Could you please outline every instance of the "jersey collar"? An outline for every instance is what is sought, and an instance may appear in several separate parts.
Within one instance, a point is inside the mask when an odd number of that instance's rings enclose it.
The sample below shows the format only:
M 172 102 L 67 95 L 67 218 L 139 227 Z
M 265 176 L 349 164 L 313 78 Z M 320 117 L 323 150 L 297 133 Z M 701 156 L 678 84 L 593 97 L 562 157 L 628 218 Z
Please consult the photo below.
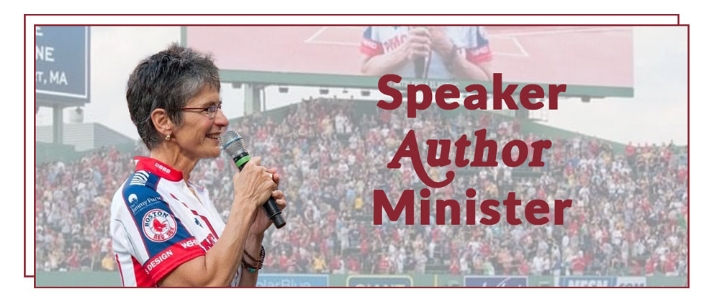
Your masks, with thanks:
M 183 180 L 183 176 L 182 172 L 156 159 L 148 157 L 141 156 L 137 156 L 133 158 L 137 161 L 136 166 L 136 171 L 144 170 L 157 175 L 162 178 L 175 182 Z

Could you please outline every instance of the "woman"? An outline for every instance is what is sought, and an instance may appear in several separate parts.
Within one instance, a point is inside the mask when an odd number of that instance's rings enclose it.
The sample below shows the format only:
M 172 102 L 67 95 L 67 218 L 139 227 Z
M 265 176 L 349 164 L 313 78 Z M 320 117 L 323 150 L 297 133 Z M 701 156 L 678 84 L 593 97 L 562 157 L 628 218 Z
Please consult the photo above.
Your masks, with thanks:
M 220 157 L 219 137 L 226 129 L 228 122 L 221 110 L 219 72 L 210 57 L 173 44 L 167 49 L 147 58 L 138 65 L 129 78 L 126 96 L 131 118 L 150 153 L 150 157 L 136 157 L 136 169 L 114 194 L 111 209 L 111 224 L 112 246 L 124 286 L 155 287 L 255 286 L 265 253 L 262 244 L 264 232 L 272 224 L 260 206 L 272 196 L 282 210 L 286 205 L 283 193 L 277 189 L 279 178 L 275 170 L 260 166 L 260 157 L 255 157 L 233 178 L 234 194 L 229 217 L 224 223 L 209 197 L 207 190 L 190 181 L 190 173 L 199 160 Z

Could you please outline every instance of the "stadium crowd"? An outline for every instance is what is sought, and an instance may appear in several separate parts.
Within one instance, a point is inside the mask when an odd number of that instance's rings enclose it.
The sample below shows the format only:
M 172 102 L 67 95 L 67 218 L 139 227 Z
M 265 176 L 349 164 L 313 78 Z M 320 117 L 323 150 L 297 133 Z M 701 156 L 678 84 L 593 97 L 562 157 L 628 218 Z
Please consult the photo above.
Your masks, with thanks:
M 423 111 L 417 119 L 407 119 L 404 111 L 360 113 L 352 108 L 353 102 L 321 99 L 306 100 L 291 108 L 282 121 L 275 121 L 258 113 L 233 122 L 230 127 L 246 137 L 249 153 L 263 157 L 265 166 L 278 168 L 283 178 L 280 185 L 291 203 L 284 214 L 289 225 L 279 230 L 270 228 L 265 240 L 267 253 L 263 272 L 383 274 L 428 273 L 501 275 L 660 275 L 683 276 L 687 274 L 687 229 L 688 187 L 687 152 L 669 144 L 636 146 L 628 145 L 623 152 L 617 152 L 606 141 L 585 137 L 565 139 L 549 138 L 554 146 L 545 152 L 543 168 L 476 167 L 428 169 L 432 179 L 441 180 L 446 169 L 458 171 L 457 179 L 446 188 L 432 189 L 432 199 L 447 198 L 465 201 L 465 189 L 477 189 L 477 201 L 491 198 L 501 200 L 512 190 L 520 199 L 573 199 L 573 206 L 565 211 L 564 226 L 509 225 L 502 219 L 498 225 L 455 226 L 434 224 L 423 226 L 418 224 L 419 210 L 414 211 L 417 224 L 407 227 L 402 216 L 398 222 L 390 222 L 384 214 L 384 225 L 373 225 L 372 189 L 384 189 L 394 204 L 403 190 L 423 188 L 407 159 L 402 161 L 402 169 L 386 169 L 408 130 L 414 129 L 420 142 L 428 138 L 456 139 L 483 127 L 500 146 L 513 139 L 522 139 L 528 143 L 540 138 L 522 131 L 518 120 L 497 114 L 473 113 L 445 116 L 437 111 Z M 114 191 L 134 167 L 133 156 L 147 152 L 138 145 L 134 153 L 121 153 L 111 147 L 92 153 L 73 163 L 54 162 L 38 164 L 36 170 L 36 267 L 38 271 L 116 270 L 109 237 L 109 204 Z M 224 158 L 200 162 L 191 177 L 210 190 L 212 198 L 225 217 L 228 213 L 232 194 L 231 176 L 236 170 Z M 420 146 L 423 156 L 427 155 L 425 146 Z M 524 218 L 520 207 L 518 217 Z

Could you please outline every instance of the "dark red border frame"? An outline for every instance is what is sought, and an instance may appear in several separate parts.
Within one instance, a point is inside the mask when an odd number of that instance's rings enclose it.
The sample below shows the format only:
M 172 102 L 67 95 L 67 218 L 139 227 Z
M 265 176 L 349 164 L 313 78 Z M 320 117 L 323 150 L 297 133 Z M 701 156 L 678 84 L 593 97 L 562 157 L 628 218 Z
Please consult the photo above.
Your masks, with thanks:
M 677 24 L 539 24 L 516 24 L 520 26 L 635 26 L 685 26 L 687 30 L 687 156 L 688 160 L 687 177 L 690 181 L 691 154 L 690 126 L 690 24 L 680 24 L 680 14 L 25 14 L 23 18 L 23 53 L 24 63 L 23 96 L 24 100 L 23 117 L 24 122 L 23 129 L 24 138 L 23 143 L 23 162 L 25 169 L 23 176 L 24 213 L 23 222 L 23 261 L 23 278 L 34 278 L 36 274 L 36 267 L 33 275 L 27 275 L 27 260 L 26 256 L 27 246 L 27 237 L 26 218 L 27 208 L 26 179 L 27 175 L 26 118 L 27 93 L 26 68 L 27 63 L 26 52 L 26 25 L 28 16 L 677 16 Z M 687 262 L 688 266 L 686 286 L 671 286 L 625 287 L 642 289 L 655 288 L 691 288 L 691 260 L 690 256 L 691 240 L 690 230 L 691 222 L 691 205 L 688 200 L 687 215 Z M 122 287 L 38 287 L 35 280 L 34 288 L 124 288 Z M 282 24 L 278 26 L 303 26 L 326 25 L 324 24 L 303 24 L 297 25 Z M 182 26 L 174 24 L 152 24 L 147 26 Z M 327 287 L 312 287 L 315 288 L 351 288 L 346 286 L 329 286 Z M 449 287 L 437 287 L 416 286 L 410 288 L 451 288 Z M 84 26 L 113 26 L 110 24 L 95 25 L 87 24 L 78 24 Z M 192 24 L 192 26 L 217 26 L 214 24 Z M 687 199 L 690 200 L 690 183 L 687 187 Z M 563 288 L 556 286 L 549 287 L 525 287 L 528 288 Z M 590 288 L 588 287 L 567 287 L 571 288 Z M 301 287 L 281 287 L 285 288 L 303 288 Z M 340 24 L 339 25 L 349 26 L 352 24 Z M 497 24 L 503 26 L 507 26 L 510 24 Z M 260 24 L 264 26 L 271 26 L 267 24 Z M 34 153 L 36 158 L 36 144 Z M 508 288 L 520 288 L 518 287 L 504 287 Z M 116 24 L 124 26 L 128 24 Z M 131 26 L 143 26 L 135 24 Z M 361 26 L 365 24 L 353 24 Z M 33 138 L 36 140 L 36 133 Z M 36 105 L 36 100 L 32 102 Z M 35 217 L 36 211 L 34 207 Z

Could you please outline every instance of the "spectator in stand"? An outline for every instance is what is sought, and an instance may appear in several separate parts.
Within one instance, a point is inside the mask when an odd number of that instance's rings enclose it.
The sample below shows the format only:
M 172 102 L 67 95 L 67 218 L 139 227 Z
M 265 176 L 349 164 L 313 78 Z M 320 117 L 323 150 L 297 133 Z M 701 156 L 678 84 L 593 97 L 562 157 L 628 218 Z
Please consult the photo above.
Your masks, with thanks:
M 552 138 L 553 147 L 544 154 L 545 168 L 506 167 L 462 169 L 448 190 L 431 194 L 435 199 L 448 196 L 461 201 L 465 200 L 465 188 L 472 187 L 478 191 L 477 199 L 502 198 L 511 190 L 522 199 L 541 198 L 547 200 L 574 198 L 574 206 L 565 212 L 564 226 L 498 225 L 475 228 L 454 226 L 404 226 L 404 222 L 387 222 L 382 226 L 372 226 L 372 188 L 385 188 L 398 194 L 403 189 L 422 186 L 407 160 L 399 171 L 384 170 L 379 166 L 390 161 L 406 131 L 413 129 L 423 138 L 448 138 L 453 140 L 478 128 L 486 128 L 491 138 L 501 142 L 516 139 L 532 142 L 541 138 L 537 134 L 527 132 L 515 119 L 491 113 L 444 115 L 438 111 L 424 111 L 418 119 L 405 119 L 405 110 L 359 115 L 351 102 L 332 99 L 312 99 L 290 108 L 282 123 L 274 123 L 260 115 L 245 116 L 230 126 L 240 132 L 253 132 L 261 128 L 261 140 L 247 140 L 248 149 L 265 156 L 264 165 L 278 167 L 278 173 L 285 176 L 279 187 L 294 201 L 284 214 L 290 223 L 282 230 L 267 230 L 265 235 L 266 257 L 263 272 L 314 272 L 311 261 L 323 254 L 331 272 L 369 274 L 377 263 L 376 254 L 382 251 L 398 272 L 402 248 L 404 252 L 403 273 L 408 274 L 462 272 L 462 258 L 471 274 L 573 275 L 575 271 L 584 275 L 687 275 L 687 152 L 672 145 L 628 145 L 622 153 L 605 141 L 588 137 Z M 38 269 L 59 271 L 68 262 L 75 241 L 88 250 L 88 268 L 99 270 L 106 233 L 102 223 L 109 220 L 104 204 L 118 183 L 116 176 L 127 175 L 133 170 L 130 155 L 109 149 L 86 155 L 81 161 L 37 165 Z M 214 196 L 215 207 L 226 219 L 230 210 L 233 187 L 229 181 L 234 171 L 219 158 L 199 161 L 190 178 L 203 183 Z M 103 183 L 83 181 L 88 168 L 98 171 Z M 89 164 L 110 155 L 117 159 L 108 162 L 106 172 Z M 330 116 L 333 132 L 321 123 Z M 74 225 L 80 225 L 79 237 L 73 236 Z M 72 186 L 62 185 L 72 180 L 83 180 Z M 75 210 L 65 211 L 78 203 L 84 204 Z M 298 267 L 300 259 L 307 260 L 306 266 Z M 443 177 L 444 169 L 433 172 Z M 90 250 L 98 242 L 96 253 Z M 517 215 L 523 218 L 522 208 Z

